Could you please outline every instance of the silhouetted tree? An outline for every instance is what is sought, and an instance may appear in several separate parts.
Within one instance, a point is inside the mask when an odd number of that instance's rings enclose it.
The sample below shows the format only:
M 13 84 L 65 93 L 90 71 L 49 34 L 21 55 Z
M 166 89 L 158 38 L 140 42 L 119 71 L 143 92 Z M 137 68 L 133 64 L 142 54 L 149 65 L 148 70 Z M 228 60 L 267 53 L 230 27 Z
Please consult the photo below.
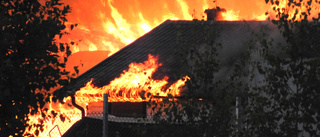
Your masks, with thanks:
M 184 44 L 193 44 L 196 46 L 182 45 L 182 48 L 187 48 L 182 55 L 186 60 L 187 67 L 190 79 L 187 83 L 187 98 L 183 101 L 176 101 L 171 97 L 163 100 L 163 104 L 160 105 L 160 112 L 155 114 L 155 119 L 159 124 L 164 124 L 163 128 L 169 131 L 165 136 L 300 136 L 319 136 L 320 132 L 320 117 L 319 113 L 320 93 L 320 64 L 319 17 L 310 18 L 311 13 L 315 12 L 320 15 L 315 9 L 319 5 L 319 1 L 305 0 L 307 1 L 298 1 L 286 0 L 282 1 L 274 0 L 266 0 L 266 3 L 274 7 L 275 16 L 270 20 L 275 26 L 274 30 L 279 31 L 281 42 L 274 39 L 274 37 L 268 37 L 264 30 L 252 32 L 252 39 L 248 43 L 249 54 L 244 55 L 231 67 L 235 68 L 233 72 L 225 76 L 228 80 L 222 82 L 217 79 L 216 74 L 222 69 L 217 51 L 220 47 L 224 48 L 224 44 L 220 45 L 215 40 L 219 28 L 214 28 L 214 25 L 207 26 L 214 31 L 204 31 L 208 37 L 204 37 L 207 43 L 203 50 L 199 50 L 199 43 L 196 41 L 181 42 Z M 285 2 L 285 7 L 280 7 L 281 3 Z M 236 108 L 240 112 L 234 113 Z M 204 100 L 198 101 L 199 97 Z M 162 119 L 163 114 L 167 117 Z
M 62 85 L 68 83 L 68 72 L 62 71 L 65 67 L 65 63 L 71 52 L 68 44 L 55 42 L 55 40 L 68 33 L 65 30 L 66 15 L 70 12 L 70 6 L 65 6 L 58 0 L 49 0 L 45 1 L 31 0 L 2 0 L 0 3 L 0 86 L 0 136 L 22 136 L 27 126 L 39 126 L 38 134 L 41 130 L 43 125 L 27 125 L 28 118 L 28 114 L 34 114 L 40 112 L 44 118 L 46 116 L 42 113 L 45 102 L 49 101 L 47 97 L 51 94 L 48 91 L 58 83 Z M 72 24 L 71 29 L 74 27 Z
M 267 38 L 262 35 L 259 39 L 261 46 L 257 50 L 261 58 L 260 61 L 255 62 L 255 67 L 258 73 L 256 74 L 261 80 L 252 88 L 251 92 L 253 96 L 249 97 L 249 101 L 246 125 L 246 136 L 319 136 L 320 132 L 320 119 L 319 114 L 320 88 L 319 84 L 320 80 L 320 71 L 319 67 L 320 63 L 320 43 L 319 39 L 320 33 L 319 18 L 310 18 L 311 12 L 318 5 L 319 7 L 319 2 L 310 0 L 304 1 L 281 1 L 286 3 L 285 7 L 281 8 L 278 0 L 266 0 L 266 3 L 271 4 L 274 8 L 275 18 L 271 20 L 278 28 L 284 39 L 285 43 L 279 43 L 272 39 Z

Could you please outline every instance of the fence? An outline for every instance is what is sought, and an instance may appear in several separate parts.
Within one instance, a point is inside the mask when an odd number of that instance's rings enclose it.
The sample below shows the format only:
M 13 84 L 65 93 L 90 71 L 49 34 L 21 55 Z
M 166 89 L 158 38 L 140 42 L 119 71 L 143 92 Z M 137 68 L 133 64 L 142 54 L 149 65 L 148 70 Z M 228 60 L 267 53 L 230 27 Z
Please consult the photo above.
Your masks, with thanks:
M 64 131 L 63 133 L 63 137 L 102 137 L 105 131 L 106 131 L 108 137 L 135 137 L 147 136 L 145 137 L 154 136 L 152 137 L 163 136 L 203 136 L 207 131 L 196 132 L 199 130 L 213 126 L 212 124 L 207 126 L 201 126 L 206 124 L 198 123 L 197 124 L 186 121 L 175 122 L 175 120 L 167 122 L 168 116 L 161 113 L 154 114 L 154 107 L 152 107 L 143 102 L 109 102 L 108 105 L 96 104 L 86 107 L 86 116 L 80 119 L 71 126 L 67 126 L 67 124 L 59 125 L 59 129 Z M 108 116 L 107 128 L 103 127 L 104 125 L 104 115 L 101 107 L 106 107 L 104 106 L 108 106 L 107 108 L 103 108 L 103 110 L 108 110 L 107 116 Z M 202 120 L 195 116 L 193 121 Z M 65 114 L 69 117 L 73 117 L 71 114 Z M 73 115 L 81 115 L 80 113 Z M 154 118 L 159 118 L 155 121 Z M 158 120 L 160 119 L 165 121 Z M 181 118 L 183 119 L 183 115 Z
M 155 136 L 160 134 L 160 130 L 159 129 L 151 118 L 148 118 L 144 115 L 131 114 L 127 114 L 121 113 L 123 114 L 108 114 L 108 137 L 113 137 L 117 136 L 121 137 L 144 136 Z M 53 130 L 57 130 L 58 127 L 61 131 L 65 131 L 63 137 L 70 137 L 74 136 L 81 137 L 102 137 L 103 129 L 103 114 L 102 112 L 98 113 L 88 113 L 87 116 L 78 121 L 71 126 L 63 125 L 65 124 L 60 125 Z M 56 134 L 59 131 L 55 131 Z M 79 114 L 74 114 L 77 115 Z

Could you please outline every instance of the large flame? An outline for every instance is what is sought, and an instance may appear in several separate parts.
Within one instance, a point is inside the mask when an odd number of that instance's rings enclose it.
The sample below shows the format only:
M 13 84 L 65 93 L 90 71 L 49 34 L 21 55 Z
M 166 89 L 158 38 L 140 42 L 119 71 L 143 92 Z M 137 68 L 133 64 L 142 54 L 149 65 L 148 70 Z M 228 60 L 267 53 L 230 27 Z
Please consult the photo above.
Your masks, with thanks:
M 132 102 L 139 102 L 147 100 L 153 96 L 168 96 L 169 93 L 173 96 L 180 96 L 180 88 L 186 83 L 184 82 L 188 79 L 187 75 L 183 80 L 180 80 L 173 84 L 167 89 L 164 88 L 168 83 L 168 76 L 161 80 L 155 80 L 151 78 L 153 74 L 161 64 L 158 63 L 156 58 L 150 55 L 149 54 L 149 59 L 143 63 L 131 63 L 128 70 L 124 70 L 122 74 L 117 78 L 110 82 L 110 84 L 99 88 L 94 86 L 91 81 L 87 83 L 85 87 L 81 88 L 80 90 L 76 92 L 75 96 L 78 103 L 85 103 L 98 102 L 103 100 L 103 94 L 109 94 L 108 102 L 123 102 L 127 101 Z
M 138 102 L 145 101 L 149 99 L 154 96 L 162 96 L 164 97 L 169 95 L 175 96 L 179 96 L 182 88 L 186 81 L 189 77 L 185 76 L 183 79 L 179 80 L 166 88 L 167 84 L 168 76 L 161 80 L 155 80 L 151 78 L 153 74 L 161 64 L 159 64 L 156 57 L 149 55 L 148 60 L 143 63 L 131 63 L 128 70 L 124 70 L 120 77 L 116 78 L 108 85 L 99 88 L 94 86 L 91 81 L 87 83 L 85 87 L 76 92 L 75 96 L 77 104 L 81 105 L 84 109 L 88 103 L 103 101 L 103 94 L 109 94 L 109 102 L 125 102 L 123 101 Z M 27 123 L 30 125 L 44 123 L 43 132 L 40 133 L 39 136 L 45 136 L 58 137 L 65 132 L 70 127 L 76 122 L 81 119 L 81 112 L 73 107 L 70 103 L 70 98 L 64 98 L 64 104 L 51 102 L 46 105 L 48 109 L 46 114 L 51 115 L 43 119 L 40 114 L 36 115 L 29 115 L 30 121 Z M 26 129 L 26 133 L 31 133 L 35 135 L 37 129 L 41 129 L 38 127 L 30 127 Z M 65 116 L 65 121 L 62 121 L 59 115 L 62 114 Z M 52 110 L 56 110 L 57 115 L 55 116 L 52 115 Z
M 108 51 L 109 55 L 113 54 L 139 37 L 143 35 L 167 19 L 176 20 L 180 20 L 205 19 L 204 9 L 213 8 L 218 6 L 226 9 L 226 12 L 222 14 L 224 20 L 266 20 L 265 11 L 271 13 L 273 6 L 266 4 L 264 0 L 228 0 L 212 2 L 212 0 L 161 0 L 157 1 L 139 0 L 65 0 L 61 2 L 71 5 L 72 11 L 68 17 L 68 24 L 78 23 L 77 27 L 73 29 L 67 37 L 63 37 L 60 41 L 69 42 L 74 41 L 78 44 L 71 45 L 71 50 L 75 53 L 81 51 L 94 51 L 99 50 Z M 153 96 L 164 96 L 171 94 L 178 97 L 180 93 L 180 88 L 188 77 L 178 81 L 165 90 L 164 88 L 167 84 L 167 78 L 160 80 L 155 80 L 151 79 L 152 73 L 162 64 L 158 64 L 155 57 L 149 55 L 149 60 L 143 63 L 131 63 L 128 71 L 127 69 L 119 78 L 117 78 L 108 85 L 100 88 L 94 87 L 90 81 L 86 86 L 76 93 L 76 99 L 79 104 L 83 104 L 102 100 L 102 94 L 107 92 L 110 96 L 108 101 L 142 101 Z M 63 122 L 57 117 L 50 117 L 42 118 L 41 115 L 29 115 L 30 120 L 28 124 L 35 124 L 44 123 L 44 131 L 39 134 L 39 136 L 45 136 L 58 137 L 66 131 L 72 124 L 81 119 L 81 115 L 66 115 L 72 113 L 80 113 L 79 110 L 73 108 L 72 105 L 68 105 L 69 99 L 66 98 L 66 104 L 54 103 L 47 104 L 47 112 L 49 115 L 53 109 L 60 114 L 65 114 L 67 119 Z M 290 8 L 284 0 L 280 0 L 279 6 L 275 8 L 285 9 L 289 10 Z M 310 18 L 318 16 L 319 8 L 312 6 Z M 37 128 L 28 127 L 26 132 L 34 134 Z M 309 9 L 302 7 L 301 9 L 297 9 L 298 13 L 301 14 Z M 291 9 L 290 13 L 291 17 L 294 15 L 295 9 Z M 318 5 L 315 1 L 311 1 L 313 5 Z M 304 5 L 309 4 L 304 0 Z M 269 14 L 271 17 L 276 15 Z
M 288 0 L 281 0 L 276 4 L 271 7 L 279 11 L 279 13 L 283 13 L 288 14 L 288 15 L 287 19 L 290 20 L 295 21 L 299 21 L 303 19 L 304 19 L 305 16 L 303 15 L 308 15 L 307 20 L 311 20 L 314 18 L 318 18 L 319 16 L 320 8 L 319 10 L 320 4 L 318 1 L 306 0 L 292 0 L 292 2 L 300 3 L 296 5 L 292 3 L 291 2 L 290 6 Z
M 294 16 L 295 9 L 290 8 L 287 4 L 287 0 L 279 0 L 279 6 L 273 6 L 269 4 L 266 4 L 264 0 L 215 0 L 215 4 L 210 0 L 162 0 L 158 1 L 136 0 L 101 0 L 97 1 L 81 0 L 74 0 L 70 1 L 64 0 L 63 2 L 70 5 L 72 7 L 72 11 L 68 17 L 68 23 L 71 24 L 77 23 L 78 27 L 71 31 L 69 36 L 63 39 L 66 41 L 76 40 L 77 44 L 71 47 L 74 54 L 79 51 L 84 51 L 105 50 L 110 51 L 109 55 L 113 54 L 136 39 L 149 31 L 164 21 L 169 19 L 174 20 L 180 20 L 205 19 L 205 9 L 219 7 L 227 9 L 223 15 L 223 20 L 266 20 L 269 15 L 274 18 L 273 7 L 277 8 L 290 10 L 290 16 Z M 310 18 L 318 16 L 319 9 L 318 6 L 320 5 L 313 0 L 310 7 L 312 8 Z M 308 12 L 306 6 L 301 6 L 298 10 L 299 13 Z M 309 0 L 303 0 L 304 5 L 307 5 Z M 269 12 L 268 16 L 265 13 Z
M 190 0 L 162 0 L 158 1 L 136 0 L 135 1 L 129 0 L 101 0 L 97 1 L 81 0 L 75 0 L 69 1 L 65 0 L 64 2 L 72 7 L 72 11 L 68 17 L 68 21 L 70 24 L 77 23 L 78 27 L 71 31 L 69 36 L 64 38 L 67 41 L 76 40 L 80 41 L 76 45 L 72 46 L 73 53 L 81 51 L 105 50 L 110 51 L 110 55 L 116 52 L 136 39 L 149 31 L 164 21 L 169 19 L 174 20 L 191 20 L 195 18 L 200 20 L 205 18 L 206 14 L 204 13 L 205 9 L 214 8 L 217 6 L 225 8 L 227 11 L 223 20 L 266 20 L 265 12 L 271 9 L 269 5 L 265 4 L 265 1 L 249 0 L 244 1 L 234 0 L 219 1 L 215 4 L 210 0 L 202 0 L 198 1 Z
M 46 104 L 45 108 L 48 109 L 43 113 L 47 116 L 43 117 L 40 113 L 33 115 L 29 115 L 29 121 L 26 123 L 30 125 L 30 126 L 26 128 L 24 135 L 25 137 L 33 135 L 34 136 L 38 135 L 40 137 L 59 137 L 64 133 L 76 122 L 81 119 L 81 114 L 80 110 L 77 109 L 72 106 L 70 101 L 70 97 L 64 99 L 66 103 L 62 104 L 58 102 L 55 103 L 51 101 L 51 102 Z M 38 126 L 36 125 L 41 125 L 39 124 L 43 124 L 43 127 Z

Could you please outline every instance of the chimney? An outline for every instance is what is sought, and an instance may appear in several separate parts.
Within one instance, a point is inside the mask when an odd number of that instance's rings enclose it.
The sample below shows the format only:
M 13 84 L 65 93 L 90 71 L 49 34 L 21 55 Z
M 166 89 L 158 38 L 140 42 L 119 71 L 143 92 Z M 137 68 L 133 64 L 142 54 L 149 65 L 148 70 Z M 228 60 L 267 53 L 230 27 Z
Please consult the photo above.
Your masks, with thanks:
M 218 20 L 222 20 L 223 18 L 221 13 L 224 12 L 226 12 L 226 9 L 217 7 L 218 8 L 208 9 L 207 9 L 203 12 L 207 14 L 207 21 Z

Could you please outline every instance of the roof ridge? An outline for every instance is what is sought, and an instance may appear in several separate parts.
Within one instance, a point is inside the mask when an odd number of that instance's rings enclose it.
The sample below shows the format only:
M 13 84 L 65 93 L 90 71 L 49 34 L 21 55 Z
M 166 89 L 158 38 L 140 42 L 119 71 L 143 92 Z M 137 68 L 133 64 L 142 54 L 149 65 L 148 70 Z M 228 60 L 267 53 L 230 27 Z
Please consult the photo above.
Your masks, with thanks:
M 114 56 L 117 56 L 117 54 L 121 54 L 122 50 L 123 51 L 122 49 L 125 49 L 131 46 L 137 41 L 138 41 L 142 38 L 144 38 L 144 36 L 149 34 L 153 32 L 163 28 L 168 25 L 170 25 L 176 22 L 177 21 L 175 21 L 168 19 L 157 26 L 150 31 L 141 36 L 134 41 L 129 44 L 125 46 L 124 47 L 110 56 L 109 56 L 105 59 L 100 62 L 85 72 L 77 77 L 75 82 L 79 82 L 77 81 L 80 80 L 79 83 L 83 77 L 86 77 L 91 75 L 92 71 L 95 71 L 95 69 L 100 67 L 101 65 L 105 65 L 105 62 L 109 62 L 107 61 L 110 60 L 114 58 Z M 73 84 L 71 84 L 67 86 L 66 85 L 65 88 L 70 86 L 72 87 Z M 88 79 L 85 83 L 90 81 L 93 78 Z M 64 87 L 62 87 L 57 90 L 62 90 Z M 66 89 L 69 90 L 68 88 Z

